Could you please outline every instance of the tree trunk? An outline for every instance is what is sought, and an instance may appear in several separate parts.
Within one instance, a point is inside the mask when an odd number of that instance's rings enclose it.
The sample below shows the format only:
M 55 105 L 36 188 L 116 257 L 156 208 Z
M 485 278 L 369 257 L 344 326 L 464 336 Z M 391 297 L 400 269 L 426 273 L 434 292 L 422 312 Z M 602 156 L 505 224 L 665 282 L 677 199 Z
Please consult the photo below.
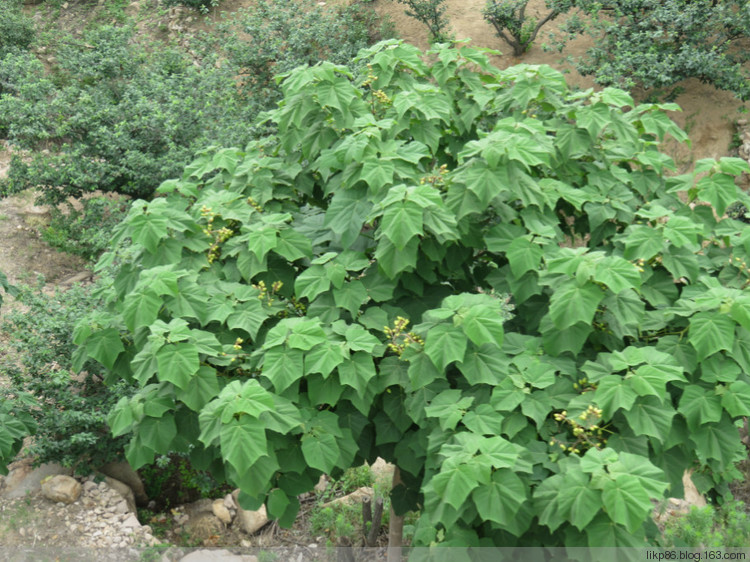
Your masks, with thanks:
M 393 499 L 391 499 L 389 533 L 389 542 L 387 554 L 387 562 L 401 562 L 403 535 L 404 516 L 395 514 L 393 507 Z M 395 489 L 398 485 L 402 483 L 398 466 L 396 466 L 393 474 L 392 489 Z

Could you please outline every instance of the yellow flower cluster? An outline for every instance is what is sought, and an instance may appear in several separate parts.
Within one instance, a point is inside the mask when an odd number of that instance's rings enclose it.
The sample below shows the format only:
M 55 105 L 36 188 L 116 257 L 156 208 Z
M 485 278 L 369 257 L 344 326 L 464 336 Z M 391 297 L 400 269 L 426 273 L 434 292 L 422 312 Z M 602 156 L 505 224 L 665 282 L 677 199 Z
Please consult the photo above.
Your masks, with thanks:
M 400 357 L 408 345 L 416 344 L 417 345 L 424 345 L 424 340 L 419 336 L 411 332 L 405 331 L 409 323 L 408 319 L 398 316 L 394 322 L 393 328 L 386 326 L 382 329 L 389 339 L 388 348 L 393 352 Z
M 562 451 L 574 454 L 578 454 L 590 448 L 600 448 L 605 445 L 607 440 L 604 434 L 607 430 L 600 425 L 602 410 L 594 405 L 589 405 L 588 408 L 575 419 L 569 417 L 566 410 L 553 414 L 554 420 L 560 423 L 568 426 L 575 440 L 571 443 L 564 442 L 557 438 L 552 438 L 549 443 L 550 446 L 558 446 Z

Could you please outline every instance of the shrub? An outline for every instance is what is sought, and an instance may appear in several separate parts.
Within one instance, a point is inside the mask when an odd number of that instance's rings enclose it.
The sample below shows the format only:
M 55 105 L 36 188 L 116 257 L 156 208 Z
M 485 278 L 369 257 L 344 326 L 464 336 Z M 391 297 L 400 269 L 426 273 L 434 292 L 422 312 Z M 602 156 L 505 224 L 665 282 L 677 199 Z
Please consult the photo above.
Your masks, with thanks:
M 224 35 L 216 46 L 226 50 L 234 66 L 240 70 L 245 91 L 250 99 L 262 100 L 263 109 L 268 109 L 282 97 L 274 76 L 285 73 L 301 65 L 312 64 L 325 60 L 338 64 L 349 64 L 360 49 L 371 44 L 376 31 L 378 20 L 373 10 L 357 2 L 347 6 L 324 7 L 314 0 L 261 0 L 249 8 L 240 11 L 220 28 Z
M 33 21 L 21 13 L 21 2 L 18 0 L 0 0 L 0 60 L 10 52 L 28 49 L 34 38 L 34 32 Z
M 718 2 L 711 0 L 619 0 L 587 1 L 577 2 L 590 19 L 589 25 L 581 26 L 581 20 L 576 20 L 577 31 L 587 30 L 594 36 L 594 45 L 577 67 L 582 74 L 594 76 L 599 84 L 631 88 L 637 85 L 647 88 L 667 88 L 686 78 L 696 78 L 717 88 L 734 92 L 741 100 L 750 98 L 750 84 L 747 73 L 742 66 L 749 56 L 747 49 L 742 48 L 740 42 L 750 37 L 750 6 L 747 2 L 734 0 Z
M 445 42 L 450 41 L 451 37 L 449 33 L 450 22 L 445 14 L 446 10 L 444 4 L 445 0 L 397 0 L 398 3 L 406 5 L 409 9 L 406 14 L 427 26 L 429 33 L 430 42 Z
M 102 383 L 102 369 L 94 362 L 86 362 L 78 372 L 71 370 L 72 332 L 75 324 L 102 304 L 85 287 L 77 286 L 49 295 L 40 288 L 23 286 L 15 299 L 24 308 L 8 311 L 3 327 L 11 353 L 5 353 L 2 362 L 2 370 L 10 378 L 10 386 L 1 389 L 4 403 L 14 408 L 19 420 L 26 425 L 22 437 L 31 432 L 35 434 L 26 451 L 39 463 L 55 462 L 74 467 L 78 473 L 85 473 L 121 456 L 125 440 L 112 438 L 106 423 L 107 414 L 121 396 L 132 394 L 129 385 L 118 382 L 108 387 Z M 0 451 L 4 466 L 18 450 Z
M 550 21 L 554 20 L 560 15 L 569 11 L 575 5 L 575 0 L 550 0 L 545 3 L 549 12 L 540 19 L 527 16 L 526 11 L 528 0 L 488 0 L 482 13 L 485 19 L 495 28 L 497 35 L 513 49 L 513 55 L 518 57 L 528 51 L 543 26 Z
M 280 107 L 264 116 L 278 130 L 240 150 L 208 151 L 158 190 L 164 197 L 134 202 L 116 237 L 134 242 L 99 316 L 76 327 L 77 362 L 92 357 L 108 369 L 110 379 L 137 383 L 138 393 L 121 399 L 108 417 L 114 435 L 131 435 L 126 458 L 138 468 L 171 450 L 188 453 L 192 462 L 239 487 L 242 507 L 257 508 L 262 502 L 282 526 L 294 523 L 299 493 L 312 489 L 320 476 L 382 457 L 398 466 L 402 482 L 390 495 L 396 514 L 419 508 L 413 544 L 642 546 L 657 537 L 650 498 L 681 494 L 684 468 L 700 468 L 700 488 L 724 495 L 745 452 L 734 423 L 750 413 L 750 278 L 747 231 L 723 213 L 731 202 L 749 200 L 734 184 L 736 174 L 750 169 L 742 159 L 700 160 L 693 175 L 669 176 L 675 165 L 657 146 L 667 134 L 683 142 L 687 137 L 664 113 L 675 105 L 636 105 L 625 91 L 571 92 L 561 74 L 548 67 L 521 65 L 500 72 L 479 49 L 438 46 L 426 57 L 415 47 L 388 41 L 359 53 L 356 70 L 326 62 L 284 76 Z M 508 293 L 516 310 L 509 316 Z
M 40 62 L 28 53 L 15 55 L 0 63 L 0 87 L 5 94 L 0 99 L 0 132 L 19 148 L 30 150 L 28 158 L 14 157 L 3 190 L 6 194 L 42 185 L 42 202 L 53 204 L 96 190 L 148 198 L 163 180 L 178 175 L 195 153 L 209 145 L 243 146 L 264 128 L 251 125 L 256 114 L 273 106 L 280 97 L 273 73 L 286 72 L 301 64 L 314 63 L 324 58 L 343 64 L 369 43 L 376 20 L 372 11 L 357 4 L 344 8 L 324 9 L 311 0 L 261 2 L 224 27 L 224 34 L 195 44 L 194 59 L 175 49 L 135 42 L 134 29 L 106 26 L 86 32 L 81 39 L 68 38 L 60 44 L 57 67 L 52 75 L 46 75 Z M 239 38 L 235 31 L 238 26 L 254 39 Z M 245 75 L 245 88 L 237 88 L 237 74 Z
M 96 189 L 148 198 L 161 181 L 177 173 L 200 147 L 212 142 L 247 142 L 252 132 L 242 123 L 247 114 L 238 95 L 232 71 L 228 68 L 217 68 L 212 59 L 196 67 L 186 56 L 175 50 L 154 45 L 151 53 L 133 42 L 133 29 L 105 26 L 85 33 L 82 39 L 69 38 L 59 47 L 57 71 L 51 78 L 45 75 L 39 62 L 28 54 L 11 57 L 0 65 L 0 77 L 5 94 L 0 100 L 0 127 L 11 142 L 20 148 L 34 150 L 27 161 L 19 157 L 12 161 L 5 192 L 14 192 L 43 185 L 42 200 L 53 205 Z
M 219 0 L 163 0 L 164 5 L 168 6 L 183 5 L 197 10 L 203 14 L 206 14 L 219 5 Z
M 53 209 L 50 225 L 42 231 L 42 238 L 52 246 L 69 253 L 80 256 L 87 260 L 95 261 L 109 246 L 113 230 L 124 218 L 129 204 L 124 199 L 113 199 L 105 197 L 92 197 L 84 200 L 80 211 L 70 206 L 65 213 L 58 208 Z
M 750 518 L 743 503 L 736 501 L 731 501 L 719 507 L 715 507 L 710 505 L 703 507 L 692 506 L 689 512 L 683 516 L 673 517 L 667 520 L 664 536 L 663 546 L 668 547 L 716 548 L 741 547 L 746 545 L 750 539 Z

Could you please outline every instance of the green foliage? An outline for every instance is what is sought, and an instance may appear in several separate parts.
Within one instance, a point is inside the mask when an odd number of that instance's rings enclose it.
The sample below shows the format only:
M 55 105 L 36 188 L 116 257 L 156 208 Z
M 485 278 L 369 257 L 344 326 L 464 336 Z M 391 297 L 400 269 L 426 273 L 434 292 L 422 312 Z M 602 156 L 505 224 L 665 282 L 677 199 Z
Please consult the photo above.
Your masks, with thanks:
M 49 296 L 40 288 L 22 287 L 16 299 L 25 309 L 7 312 L 3 330 L 9 340 L 2 362 L 2 370 L 10 378 L 10 384 L 0 390 L 4 396 L 2 413 L 15 412 L 14 423 L 0 414 L 3 429 L 0 433 L 0 463 L 4 467 L 20 448 L 20 443 L 9 449 L 5 448 L 7 436 L 21 439 L 32 432 L 36 436 L 26 449 L 39 463 L 58 462 L 66 466 L 74 466 L 78 472 L 85 473 L 122 456 L 125 439 L 112 439 L 105 417 L 120 397 L 132 393 L 128 385 L 120 382 L 108 387 L 102 383 L 102 368 L 88 360 L 78 372 L 71 371 L 71 356 L 73 352 L 72 334 L 75 324 L 102 304 L 85 288 L 76 286 Z
M 109 246 L 113 230 L 125 216 L 128 205 L 125 200 L 102 197 L 92 197 L 84 200 L 80 210 L 70 207 L 64 213 L 58 208 L 53 209 L 50 225 L 42 231 L 42 238 L 52 246 L 69 253 L 80 256 L 87 260 L 95 261 Z
M 686 78 L 696 78 L 719 89 L 731 91 L 744 101 L 750 97 L 750 85 L 747 72 L 741 67 L 748 59 L 748 51 L 739 45 L 750 35 L 750 6 L 746 1 L 682 0 L 619 0 L 587 1 L 577 3 L 591 20 L 587 25 L 581 26 L 582 20 L 575 20 L 574 32 L 586 29 L 594 36 L 594 45 L 577 67 L 584 74 L 594 75 L 600 85 L 612 85 L 629 89 L 637 85 L 647 88 L 666 88 Z
M 203 14 L 207 13 L 219 5 L 219 0 L 162 0 L 163 4 L 167 6 L 183 5 L 197 10 Z
M 177 173 L 199 148 L 211 141 L 244 142 L 248 137 L 247 128 L 235 123 L 245 117 L 231 73 L 205 60 L 197 67 L 176 50 L 154 45 L 150 53 L 133 40 L 133 29 L 105 26 L 85 33 L 81 39 L 69 38 L 61 43 L 57 53 L 58 65 L 53 76 L 47 76 L 39 62 L 28 53 L 3 61 L 0 74 L 9 76 L 3 85 L 4 96 L 0 100 L 0 127 L 17 147 L 33 150 L 52 145 L 58 149 L 52 153 L 36 151 L 28 163 L 19 158 L 13 159 L 5 191 L 12 192 L 43 184 L 42 200 L 55 204 L 97 189 L 139 196 L 150 196 L 161 181 Z
M 290 0 L 261 2 L 225 26 L 223 33 L 195 44 L 191 57 L 176 48 L 136 41 L 133 28 L 104 26 L 86 32 L 82 38 L 62 38 L 57 53 L 57 65 L 50 75 L 31 53 L 10 54 L 0 65 L 0 132 L 19 148 L 33 150 L 30 159 L 14 158 L 2 191 L 9 193 L 43 185 L 42 201 L 53 204 L 97 190 L 148 198 L 162 181 L 178 175 L 195 153 L 210 145 L 243 146 L 263 129 L 250 125 L 257 113 L 272 106 L 279 98 L 279 91 L 272 74 L 327 58 L 342 64 L 370 42 L 370 33 L 376 21 L 372 10 L 356 4 L 347 8 L 325 9 L 310 0 L 302 6 Z M 245 88 L 237 88 L 237 75 L 244 75 Z M 239 29 L 245 34 L 242 38 L 230 31 Z
M 738 501 L 731 501 L 719 507 L 707 506 L 700 508 L 694 505 L 686 515 L 668 518 L 664 532 L 664 547 L 716 548 L 741 547 L 747 544 L 750 539 L 750 520 L 744 504 Z
M 452 40 L 449 32 L 450 22 L 445 14 L 446 10 L 444 4 L 445 0 L 397 0 L 398 3 L 406 5 L 410 10 L 405 11 L 407 15 L 416 19 L 428 27 L 429 33 L 431 43 L 436 42 L 446 42 Z
M 403 482 L 390 496 L 397 514 L 419 508 L 413 544 L 642 546 L 656 535 L 650 498 L 681 494 L 682 471 L 691 464 L 704 470 L 704 487 L 724 494 L 744 453 L 734 422 L 750 413 L 750 301 L 748 272 L 735 264 L 748 259 L 748 231 L 723 214 L 730 203 L 749 199 L 734 184 L 734 175 L 749 169 L 742 159 L 701 160 L 692 174 L 669 176 L 675 165 L 657 146 L 667 134 L 682 142 L 687 136 L 663 113 L 676 105 L 638 105 L 621 90 L 571 92 L 561 74 L 548 67 L 523 65 L 499 71 L 479 49 L 438 46 L 425 57 L 417 48 L 391 41 L 360 52 L 354 69 L 325 63 L 283 76 L 281 105 L 262 117 L 278 131 L 241 149 L 206 151 L 176 179 L 165 182 L 153 202 L 135 201 L 115 238 L 133 240 L 127 250 L 102 257 L 101 268 L 118 259 L 123 264 L 95 321 L 79 324 L 74 341 L 108 370 L 108 379 L 137 383 L 138 393 L 121 399 L 108 417 L 114 435 L 130 435 L 127 458 L 137 468 L 172 450 L 189 454 L 192 463 L 241 488 L 240 503 L 249 509 L 264 503 L 281 525 L 291 525 L 298 510 L 297 494 L 312 489 L 319 476 L 381 457 L 399 466 Z M 508 321 L 507 293 L 512 296 L 516 314 Z
M 208 472 L 195 469 L 190 463 L 187 454 L 173 454 L 158 456 L 153 465 L 145 466 L 140 469 L 139 474 L 144 483 L 146 494 L 156 502 L 155 509 L 161 512 L 166 511 L 170 508 L 197 500 L 201 498 L 214 498 L 225 495 L 231 491 L 221 486 Z
M 34 32 L 33 21 L 21 12 L 21 2 L 18 0 L 0 0 L 0 59 L 10 52 L 28 49 L 34 38 Z
M 569 11 L 574 5 L 574 0 L 547 0 L 546 5 L 549 12 L 540 19 L 525 16 L 528 0 L 488 0 L 482 12 L 485 19 L 495 28 L 497 35 L 513 49 L 514 56 L 520 56 L 529 50 L 539 31 L 546 23 L 555 19 L 560 15 Z
M 373 10 L 357 2 L 347 6 L 322 6 L 314 0 L 261 0 L 250 7 L 239 11 L 219 29 L 225 34 L 216 43 L 216 47 L 226 51 L 230 60 L 243 77 L 243 86 L 249 98 L 263 100 L 265 110 L 269 108 L 282 97 L 274 75 L 288 72 L 300 65 L 314 64 L 322 60 L 328 60 L 336 64 L 345 64 L 352 60 L 359 50 L 379 38 L 376 31 L 378 20 Z

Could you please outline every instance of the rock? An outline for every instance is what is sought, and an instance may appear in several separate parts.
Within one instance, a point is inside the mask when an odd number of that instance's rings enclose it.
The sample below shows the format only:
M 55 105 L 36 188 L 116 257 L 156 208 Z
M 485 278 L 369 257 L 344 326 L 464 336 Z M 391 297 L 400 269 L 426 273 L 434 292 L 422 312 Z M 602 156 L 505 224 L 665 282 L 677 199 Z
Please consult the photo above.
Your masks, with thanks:
M 382 458 L 378 457 L 370 467 L 375 481 L 386 486 L 389 490 L 393 479 L 393 474 L 395 469 L 395 465 L 388 463 Z
M 201 543 L 225 532 L 225 525 L 211 512 L 202 512 L 195 515 L 191 515 L 190 519 L 185 523 L 184 527 L 193 539 Z
M 104 481 L 108 487 L 116 492 L 126 501 L 128 510 L 134 514 L 136 511 L 136 504 L 134 492 L 128 485 L 114 478 L 107 476 Z
M 223 549 L 219 550 L 200 549 L 192 552 L 186 556 L 180 559 L 180 562 L 258 562 L 258 558 L 253 555 L 237 555 Z
M 241 506 L 238 505 L 236 520 L 239 521 L 239 525 L 241 530 L 248 534 L 252 534 L 256 532 L 269 522 L 265 506 L 261 506 L 260 509 L 253 511 L 244 510 Z
M 370 487 L 361 487 L 353 492 L 343 497 L 337 498 L 329 502 L 322 504 L 322 507 L 326 507 L 338 504 L 352 505 L 363 502 L 361 501 L 367 497 L 372 498 L 374 494 L 374 490 Z
M 213 500 L 205 498 L 203 498 L 191 503 L 181 506 L 189 517 L 193 517 L 200 514 L 206 513 L 213 514 Z
M 233 494 L 227 494 L 224 499 L 224 505 L 227 509 L 231 510 L 235 510 L 237 509 L 237 505 L 232 495 Z
M 328 479 L 326 475 L 322 474 L 319 479 L 318 483 L 314 486 L 314 491 L 318 493 L 319 494 L 323 493 L 326 489 L 328 485 Z
M 129 512 L 134 512 L 128 507 L 128 501 L 122 500 L 113 507 L 112 510 L 114 514 L 123 514 Z
M 42 481 L 41 486 L 42 494 L 48 499 L 54 502 L 61 502 L 65 504 L 69 504 L 75 502 L 80 496 L 82 489 L 81 484 L 76 480 L 70 476 L 63 475 L 59 475 L 49 476 Z
M 121 524 L 122 527 L 127 528 L 140 528 L 141 526 L 140 522 L 134 514 L 130 514 Z
M 684 491 L 684 495 L 685 501 L 691 505 L 695 505 L 699 507 L 705 507 L 707 503 L 704 497 L 700 494 L 692 481 L 691 476 L 693 469 L 689 470 L 685 470 L 683 476 L 682 480 Z
M 212 505 L 212 510 L 214 515 L 223 523 L 227 525 L 231 523 L 232 517 L 228 509 L 224 504 L 225 499 L 215 499 Z
M 72 469 L 63 467 L 56 463 L 50 463 L 44 464 L 36 468 L 32 468 L 31 461 L 24 460 L 16 464 L 11 465 L 9 472 L 4 481 L 4 487 L 0 496 L 9 499 L 22 498 L 28 493 L 38 492 L 41 488 L 41 481 L 48 476 L 61 474 L 66 475 L 72 475 Z
M 99 472 L 103 474 L 126 484 L 130 487 L 134 495 L 137 505 L 146 505 L 149 500 L 142 481 L 138 475 L 126 461 L 120 461 L 106 464 L 99 468 Z

